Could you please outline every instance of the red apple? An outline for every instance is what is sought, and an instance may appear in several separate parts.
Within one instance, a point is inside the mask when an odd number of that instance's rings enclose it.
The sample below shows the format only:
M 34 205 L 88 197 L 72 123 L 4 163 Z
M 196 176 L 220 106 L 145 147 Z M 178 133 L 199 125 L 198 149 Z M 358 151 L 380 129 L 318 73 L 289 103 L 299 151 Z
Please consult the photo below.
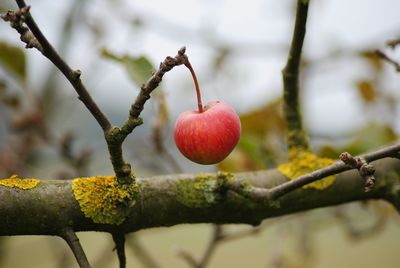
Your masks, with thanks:
M 226 158 L 235 147 L 240 137 L 241 129 L 241 125 L 240 120 L 234 109 L 225 103 L 217 101 L 207 103 L 200 111 L 188 111 L 180 114 L 176 122 L 174 132 L 174 139 L 178 148 L 183 155 L 192 161 L 201 164 L 215 164 Z

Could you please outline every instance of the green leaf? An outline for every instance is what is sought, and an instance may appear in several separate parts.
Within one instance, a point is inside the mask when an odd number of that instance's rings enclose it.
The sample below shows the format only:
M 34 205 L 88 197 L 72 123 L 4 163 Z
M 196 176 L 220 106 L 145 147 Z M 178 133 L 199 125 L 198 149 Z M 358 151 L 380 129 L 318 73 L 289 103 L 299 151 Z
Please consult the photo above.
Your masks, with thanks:
M 19 47 L 11 45 L 5 42 L 0 41 L 0 66 L 6 69 L 13 74 L 19 79 L 24 83 L 26 79 L 26 60 L 25 51 Z
M 359 94 L 366 103 L 371 103 L 375 101 L 377 97 L 377 91 L 373 82 L 374 81 L 362 80 L 357 82 L 356 86 Z
M 136 85 L 140 87 L 151 75 L 153 70 L 155 70 L 154 66 L 151 63 L 147 58 L 143 56 L 133 57 L 128 55 L 124 55 L 120 56 L 113 53 L 106 49 L 102 49 L 101 54 L 104 58 L 112 60 L 119 63 L 123 65 L 128 73 L 130 78 Z

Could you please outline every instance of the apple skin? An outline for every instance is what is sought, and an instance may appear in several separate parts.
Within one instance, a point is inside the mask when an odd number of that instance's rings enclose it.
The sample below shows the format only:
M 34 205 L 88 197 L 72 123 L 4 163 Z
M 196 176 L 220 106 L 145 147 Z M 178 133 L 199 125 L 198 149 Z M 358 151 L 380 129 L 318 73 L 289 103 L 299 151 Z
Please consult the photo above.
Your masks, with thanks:
M 241 130 L 241 125 L 240 120 L 233 108 L 223 102 L 217 101 L 207 103 L 204 107 L 203 112 L 195 111 L 187 111 L 180 114 L 176 121 L 174 131 L 174 140 L 180 152 L 187 158 L 196 163 L 206 165 L 215 164 L 226 158 L 234 148 L 239 141 Z

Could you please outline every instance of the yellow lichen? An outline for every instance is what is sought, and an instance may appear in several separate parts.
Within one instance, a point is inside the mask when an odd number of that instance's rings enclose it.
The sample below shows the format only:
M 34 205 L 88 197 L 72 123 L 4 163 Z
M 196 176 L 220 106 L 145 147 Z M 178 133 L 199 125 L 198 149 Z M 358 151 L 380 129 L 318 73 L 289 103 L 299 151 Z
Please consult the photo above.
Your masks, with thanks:
M 31 178 L 21 178 L 17 175 L 12 175 L 11 177 L 3 179 L 0 180 L 0 185 L 7 187 L 15 188 L 19 188 L 25 190 L 31 189 L 35 187 L 39 184 L 40 180 L 39 179 Z
M 129 207 L 134 204 L 136 196 L 139 191 L 139 187 L 136 183 L 128 184 L 118 184 L 115 176 L 96 176 L 92 177 L 77 178 L 73 180 L 72 187 L 75 198 L 78 202 L 82 211 L 86 217 L 91 218 L 95 223 L 110 224 L 114 224 L 119 225 L 124 221 L 129 212 Z
M 289 151 L 289 163 L 281 164 L 277 168 L 281 173 L 291 180 L 311 172 L 325 167 L 330 165 L 336 161 L 328 158 L 322 158 L 317 156 L 306 150 L 294 148 Z M 322 190 L 330 186 L 335 180 L 336 176 L 333 175 L 306 185 L 302 188 L 313 188 L 318 190 Z

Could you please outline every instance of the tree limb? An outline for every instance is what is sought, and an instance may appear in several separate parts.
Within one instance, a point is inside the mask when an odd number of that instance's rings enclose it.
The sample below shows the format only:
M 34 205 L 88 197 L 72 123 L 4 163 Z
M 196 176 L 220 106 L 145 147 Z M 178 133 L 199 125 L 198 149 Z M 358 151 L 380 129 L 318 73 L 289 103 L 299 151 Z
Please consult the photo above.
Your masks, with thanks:
M 58 235 L 66 226 L 70 226 L 76 231 L 102 231 L 112 233 L 116 231 L 126 233 L 154 227 L 169 226 L 185 223 L 245 223 L 257 226 L 264 219 L 288 214 L 320 207 L 331 206 L 358 200 L 373 199 L 384 199 L 392 203 L 396 208 L 400 210 L 400 166 L 397 159 L 383 159 L 374 162 L 376 182 L 375 188 L 368 192 L 364 192 L 364 181 L 356 170 L 341 173 L 330 187 L 324 190 L 305 189 L 300 188 L 283 196 L 277 201 L 273 199 L 265 199 L 256 200 L 247 195 L 245 189 L 243 193 L 227 188 L 220 174 L 185 174 L 143 178 L 136 178 L 141 189 L 136 203 L 130 207 L 129 215 L 121 225 L 97 224 L 83 214 L 75 198 L 72 190 L 71 181 L 49 180 L 42 180 L 36 187 L 29 190 L 0 186 L 0 235 Z M 284 183 L 290 183 L 279 171 L 273 169 L 254 172 L 230 174 L 229 182 L 249 188 L 262 189 L 269 189 Z M 378 151 L 373 158 L 380 155 L 382 151 Z M 343 170 L 349 169 L 343 163 Z M 364 158 L 371 160 L 372 156 Z
M 295 24 L 291 43 L 288 57 L 286 65 L 282 71 L 284 89 L 284 103 L 285 121 L 287 125 L 287 134 L 288 148 L 290 149 L 294 147 L 301 148 L 306 150 L 310 149 L 308 138 L 303 130 L 302 121 L 299 104 L 299 69 L 303 43 L 306 31 L 306 24 L 308 12 L 309 1 L 302 0 L 298 0 L 296 11 Z

